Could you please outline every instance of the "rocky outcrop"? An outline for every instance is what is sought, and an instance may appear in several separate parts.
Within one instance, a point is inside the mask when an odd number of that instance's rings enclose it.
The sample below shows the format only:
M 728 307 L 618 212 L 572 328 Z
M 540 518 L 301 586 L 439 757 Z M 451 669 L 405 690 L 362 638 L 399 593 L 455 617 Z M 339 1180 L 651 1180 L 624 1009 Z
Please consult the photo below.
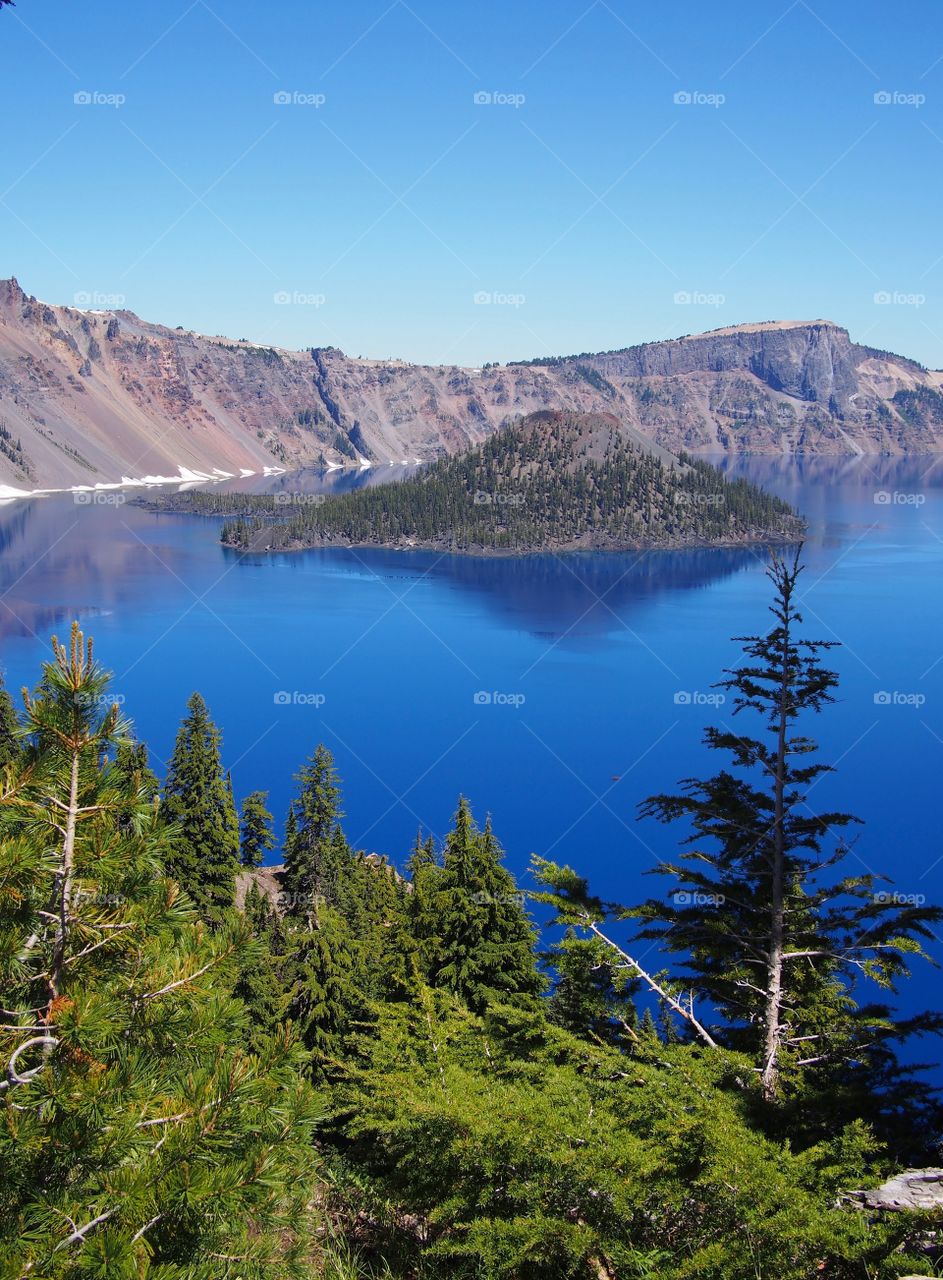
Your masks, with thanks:
M 42 303 L 11 280 L 0 281 L 0 424 L 20 450 L 0 453 L 0 486 L 59 486 L 189 471 L 260 471 L 267 466 L 425 460 L 466 448 L 511 419 L 542 409 L 613 413 L 625 424 L 668 450 L 832 453 L 927 452 L 943 448 L 943 377 L 899 356 L 854 344 L 846 330 L 827 321 L 761 323 L 612 351 L 475 369 L 350 358 L 334 347 L 295 352 L 150 324 L 128 311 L 94 311 Z

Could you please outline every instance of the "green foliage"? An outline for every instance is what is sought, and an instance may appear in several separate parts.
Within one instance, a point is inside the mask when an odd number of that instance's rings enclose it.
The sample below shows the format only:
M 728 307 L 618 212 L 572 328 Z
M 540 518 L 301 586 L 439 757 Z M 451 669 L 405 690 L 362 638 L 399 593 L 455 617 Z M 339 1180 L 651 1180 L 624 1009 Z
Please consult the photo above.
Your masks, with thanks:
M 532 998 L 540 993 L 544 984 L 537 970 L 534 953 L 535 934 L 524 908 L 524 900 L 509 872 L 500 864 L 503 855 L 488 820 L 483 831 L 477 829 L 467 801 L 461 796 L 452 829 L 446 840 L 441 867 L 427 859 L 425 851 L 413 860 L 421 880 L 412 919 L 413 933 L 428 964 L 427 973 L 430 984 L 452 992 L 480 1011 L 496 996 Z
M 240 827 L 240 860 L 243 867 L 255 868 L 263 863 L 266 853 L 275 846 L 276 841 L 272 826 L 272 815 L 266 806 L 267 793 L 262 791 L 254 791 L 246 797 L 242 805 Z
M 56 645 L 37 695 L 26 700 L 26 758 L 8 774 L 0 798 L 0 1047 L 3 1069 L 0 1138 L 0 1273 L 6 1276 L 156 1278 L 234 1275 L 228 1257 L 244 1278 L 302 1277 L 311 1248 L 308 1199 L 314 1173 L 311 1131 L 316 1114 L 310 1092 L 298 1074 L 299 1052 L 283 1030 L 260 1058 L 246 1054 L 240 1047 L 243 1008 L 226 993 L 246 936 L 238 926 L 209 934 L 163 869 L 171 834 L 148 801 L 107 758 L 130 741 L 128 729 L 107 699 L 107 678 L 75 627 L 70 648 Z
M 656 1054 L 631 1058 L 587 1044 L 546 1023 L 539 1015 L 494 1006 L 483 1019 L 426 989 L 412 1004 L 384 1008 L 377 1033 L 364 1041 L 348 1082 L 338 1088 L 337 1134 L 349 1164 L 368 1172 L 377 1202 L 398 1207 L 387 1215 L 384 1251 L 402 1259 L 404 1273 L 426 1277 L 549 1280 L 636 1276 L 657 1280 L 754 1280 L 758 1276 L 803 1280 L 821 1273 L 843 1280 L 874 1275 L 896 1242 L 893 1231 L 833 1207 L 833 1187 L 868 1176 L 872 1145 L 861 1132 L 800 1157 L 752 1129 L 748 1094 L 737 1082 L 747 1063 L 703 1055 L 687 1046 L 659 1046 Z
M 239 859 L 239 830 L 230 784 L 222 770 L 220 755 L 221 735 L 210 718 L 205 702 L 197 692 L 188 701 L 188 712 L 179 731 L 164 788 L 163 814 L 166 821 L 175 827 L 166 864 L 168 872 L 180 883 L 194 903 L 202 918 L 215 927 L 221 923 L 234 898 L 235 877 Z
M 0 678 L 0 770 L 12 763 L 19 753 L 20 745 L 18 739 L 18 720 L 11 696 Z
M 290 914 L 300 917 L 308 916 L 316 907 L 319 899 L 335 903 L 347 849 L 340 830 L 340 789 L 332 755 L 326 747 L 320 744 L 296 777 L 300 792 L 291 807 L 284 850 L 284 885 L 286 908 Z

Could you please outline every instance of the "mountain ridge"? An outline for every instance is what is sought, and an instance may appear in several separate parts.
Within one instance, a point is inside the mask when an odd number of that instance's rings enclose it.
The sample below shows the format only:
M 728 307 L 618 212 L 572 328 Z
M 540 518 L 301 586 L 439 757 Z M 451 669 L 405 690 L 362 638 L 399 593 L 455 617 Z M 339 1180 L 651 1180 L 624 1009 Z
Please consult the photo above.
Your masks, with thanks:
M 154 324 L 127 310 L 90 310 L 41 302 L 12 280 L 0 281 L 0 485 L 13 490 L 111 484 L 154 476 L 234 474 L 277 467 L 425 461 L 470 447 L 515 418 L 540 410 L 610 413 L 663 448 L 695 452 L 838 453 L 933 452 L 943 450 L 943 375 L 907 358 L 852 342 L 848 331 L 833 321 L 762 321 L 600 352 L 472 367 L 350 357 L 333 346 L 294 351 Z

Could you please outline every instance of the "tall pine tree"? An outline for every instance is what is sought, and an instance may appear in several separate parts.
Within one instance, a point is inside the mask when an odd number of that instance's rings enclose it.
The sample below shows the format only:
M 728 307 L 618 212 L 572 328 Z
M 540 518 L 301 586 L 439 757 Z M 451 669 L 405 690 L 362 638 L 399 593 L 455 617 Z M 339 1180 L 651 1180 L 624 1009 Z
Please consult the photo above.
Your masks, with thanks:
M 437 867 L 422 854 L 420 884 L 422 899 L 412 925 L 432 985 L 452 991 L 478 1012 L 494 1000 L 533 998 L 543 990 L 544 982 L 537 968 L 534 950 L 535 934 L 513 877 L 502 864 L 503 853 L 493 833 L 489 818 L 483 831 L 478 830 L 466 798 L 460 797 L 452 831 L 447 835 L 441 867 Z
M 340 788 L 332 754 L 323 744 L 319 744 L 313 755 L 296 776 L 300 792 L 293 803 L 286 828 L 283 881 L 286 907 L 291 914 L 303 918 L 312 913 L 320 900 L 336 903 L 347 852 L 339 827 L 340 811 Z
M 266 808 L 267 792 L 255 790 L 244 799 L 241 810 L 240 837 L 241 866 L 248 868 L 256 868 L 262 865 L 267 852 L 274 847 L 276 842 L 272 826 L 272 813 Z
M 234 901 L 235 880 L 239 859 L 239 830 L 229 779 L 222 770 L 220 754 L 221 736 L 210 717 L 204 699 L 195 692 L 187 703 L 188 711 L 179 731 L 164 788 L 163 816 L 175 827 L 167 863 L 167 870 L 185 889 L 202 917 L 213 926 L 218 926 Z

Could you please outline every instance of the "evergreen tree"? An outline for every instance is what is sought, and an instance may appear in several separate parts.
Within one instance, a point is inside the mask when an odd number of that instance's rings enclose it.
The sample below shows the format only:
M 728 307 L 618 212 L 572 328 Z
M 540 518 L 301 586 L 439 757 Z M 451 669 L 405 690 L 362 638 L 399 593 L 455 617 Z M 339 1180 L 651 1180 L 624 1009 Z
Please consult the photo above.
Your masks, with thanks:
M 747 659 L 718 686 L 732 694 L 733 715 L 752 714 L 758 719 L 761 735 L 709 728 L 706 746 L 731 755 L 734 771 L 723 770 L 707 781 L 687 780 L 682 794 L 652 796 L 641 810 L 666 822 L 684 819 L 691 828 L 680 863 L 663 863 L 658 870 L 673 877 L 676 887 L 669 902 L 651 900 L 637 913 L 647 923 L 642 936 L 659 939 L 691 975 L 698 995 L 714 1004 L 730 1026 L 725 1038 L 754 1056 L 768 1100 L 778 1096 L 781 1075 L 853 1059 L 896 1033 L 886 1008 L 858 1007 L 857 995 L 863 977 L 891 990 L 943 914 L 938 908 L 909 904 L 879 890 L 871 873 L 829 875 L 850 853 L 842 831 L 857 820 L 843 812 L 816 813 L 809 802 L 810 789 L 833 768 L 812 758 L 818 746 L 796 723 L 832 704 L 838 677 L 820 661 L 834 643 L 799 638 L 802 619 L 795 599 L 801 566 L 798 552 L 790 562 L 774 557 L 768 575 L 773 585 L 773 626 L 767 634 L 739 637 Z
M 245 1005 L 248 1020 L 247 1047 L 258 1054 L 263 1051 L 269 1038 L 276 1034 L 285 1016 L 289 999 L 284 972 L 286 964 L 288 944 L 277 913 L 255 884 L 249 887 L 244 906 L 244 915 L 254 943 L 240 959 L 239 976 L 233 993 Z
M 241 865 L 248 868 L 255 868 L 262 865 L 266 853 L 275 846 L 276 841 L 272 827 L 273 818 L 266 806 L 267 792 L 256 791 L 249 794 L 243 802 L 241 814 L 240 837 Z
M 311 1069 L 317 1079 L 331 1074 L 333 1062 L 341 1052 L 345 1035 L 354 1013 L 360 1006 L 354 987 L 354 963 L 347 929 L 337 910 L 321 902 L 312 915 L 309 927 L 297 931 L 292 938 L 293 948 L 286 969 L 290 995 L 288 1014 L 295 1024 L 310 1056 Z
M 163 815 L 175 827 L 166 868 L 190 896 L 202 917 L 213 926 L 218 926 L 233 903 L 239 855 L 238 821 L 232 798 L 231 784 L 222 770 L 220 756 L 221 735 L 209 716 L 205 701 L 195 692 L 187 703 L 188 711 L 178 734 L 164 789 Z
M 13 761 L 19 753 L 20 745 L 18 738 L 18 720 L 12 699 L 1 678 L 0 681 L 0 770 Z
M 340 789 L 332 754 L 322 743 L 296 777 L 300 791 L 291 808 L 284 849 L 284 872 L 283 879 L 287 909 L 296 916 L 305 917 L 313 911 L 320 899 L 336 903 L 344 862 L 347 856 L 346 843 L 339 837 Z
M 466 798 L 460 797 L 453 828 L 446 839 L 442 865 L 431 877 L 429 891 L 413 923 L 421 953 L 427 956 L 429 981 L 460 996 L 472 1009 L 483 1010 L 493 999 L 535 997 L 545 986 L 538 972 L 534 952 L 534 931 L 513 878 L 501 863 L 503 853 L 494 836 L 489 819 L 483 832 L 477 829 Z
M 577 1036 L 618 1047 L 637 1039 L 635 1028 L 636 1014 L 631 992 L 632 983 L 625 970 L 614 968 L 612 950 L 596 938 L 581 938 L 571 926 L 560 941 L 545 957 L 556 975 L 548 1005 L 548 1015 L 553 1022 Z
M 312 1098 L 298 1076 L 299 1052 L 284 1034 L 269 1044 L 264 1060 L 248 1058 L 239 1046 L 243 1013 L 226 993 L 244 940 L 238 927 L 209 934 L 172 881 L 162 875 L 169 833 L 152 804 L 129 790 L 110 756 L 131 740 L 127 727 L 107 698 L 108 680 L 76 626 L 68 649 L 56 642 L 38 694 L 26 700 L 26 757 L 7 775 L 0 797 L 0 1054 L 5 1123 L 0 1128 L 0 1274 L 21 1277 L 159 1276 L 168 1280 L 231 1274 L 220 1258 L 236 1258 L 244 1280 L 295 1276 L 311 1249 Z

